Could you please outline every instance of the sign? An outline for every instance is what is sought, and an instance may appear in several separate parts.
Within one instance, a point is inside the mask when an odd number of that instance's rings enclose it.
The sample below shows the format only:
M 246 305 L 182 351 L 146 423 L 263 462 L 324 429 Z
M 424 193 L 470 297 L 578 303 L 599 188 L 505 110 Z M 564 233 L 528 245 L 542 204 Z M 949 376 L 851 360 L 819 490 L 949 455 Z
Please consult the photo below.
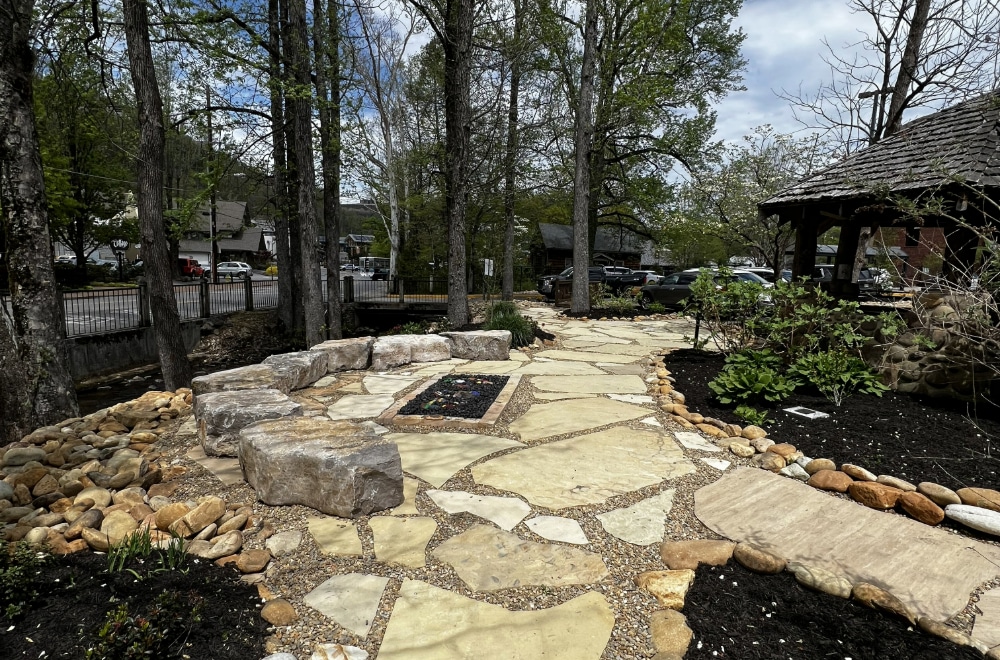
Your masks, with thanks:
M 129 242 L 125 239 L 117 238 L 111 240 L 110 244 L 113 251 L 117 254 L 125 251 L 129 246 Z

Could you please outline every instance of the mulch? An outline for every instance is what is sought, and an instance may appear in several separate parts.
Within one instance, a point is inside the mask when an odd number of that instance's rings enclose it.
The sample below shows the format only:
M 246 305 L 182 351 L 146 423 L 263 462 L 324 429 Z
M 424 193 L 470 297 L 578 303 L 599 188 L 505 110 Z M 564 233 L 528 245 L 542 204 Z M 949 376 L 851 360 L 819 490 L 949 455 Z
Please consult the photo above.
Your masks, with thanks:
M 179 570 L 152 571 L 148 558 L 146 566 L 133 562 L 123 571 L 108 573 L 108 556 L 86 552 L 50 560 L 33 575 L 24 577 L 38 595 L 23 616 L 8 618 L 0 611 L 0 656 L 6 659 L 21 658 L 85 658 L 86 651 L 100 643 L 99 632 L 113 611 L 125 603 L 131 620 L 118 630 L 119 638 L 136 632 L 144 620 L 153 623 L 148 639 L 157 631 L 166 633 L 163 644 L 151 647 L 151 655 L 140 657 L 228 660 L 246 660 L 265 657 L 264 639 L 268 625 L 260 616 L 260 600 L 256 587 L 240 582 L 238 572 L 231 567 L 219 567 L 210 562 L 191 559 Z M 139 657 L 121 649 L 92 656 L 101 660 Z M 159 615 L 153 608 L 159 605 Z

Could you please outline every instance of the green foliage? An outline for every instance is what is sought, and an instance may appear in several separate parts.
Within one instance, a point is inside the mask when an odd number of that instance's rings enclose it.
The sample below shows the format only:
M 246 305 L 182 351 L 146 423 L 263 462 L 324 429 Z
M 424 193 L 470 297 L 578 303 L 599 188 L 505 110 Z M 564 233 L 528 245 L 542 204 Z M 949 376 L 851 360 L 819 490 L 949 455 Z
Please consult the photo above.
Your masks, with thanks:
M 880 382 L 877 375 L 859 358 L 838 350 L 832 350 L 802 355 L 791 366 L 787 372 L 815 386 L 818 390 L 838 407 L 842 404 L 843 399 L 857 392 L 872 394 L 879 396 L 889 389 Z
M 534 321 L 526 318 L 519 313 L 515 304 L 511 302 L 499 301 L 488 306 L 485 315 L 487 319 L 483 326 L 483 330 L 507 330 L 511 332 L 512 338 L 512 347 L 520 347 L 529 345 L 534 341 L 536 326 Z
M 144 575 L 132 566 L 140 565 L 152 573 L 176 570 L 182 570 L 187 558 L 184 539 L 176 536 L 172 537 L 166 548 L 154 548 L 150 528 L 142 527 L 126 537 L 121 542 L 110 547 L 108 553 L 108 573 L 115 573 L 128 570 L 136 579 L 143 579 Z M 156 563 L 148 564 L 145 560 L 156 554 Z
M 653 314 L 660 314 L 666 312 L 666 307 L 662 304 L 657 302 L 653 302 L 646 305 L 646 310 Z
M 754 425 L 763 427 L 769 420 L 766 411 L 762 411 L 746 405 L 739 405 L 734 409 L 734 414 L 748 423 Z
M 739 356 L 731 362 L 727 363 L 717 377 L 708 384 L 721 404 L 777 403 L 784 400 L 793 392 L 798 382 L 783 375 L 778 368 L 772 365 L 773 356 L 763 351 L 751 351 L 751 355 Z
M 51 558 L 47 553 L 39 551 L 23 541 L 12 545 L 0 538 L 0 618 L 13 619 L 26 610 L 38 595 L 35 587 L 37 571 Z
M 701 318 L 701 327 L 706 331 L 719 350 L 727 354 L 750 347 L 756 340 L 754 329 L 765 311 L 763 303 L 764 287 L 754 282 L 733 280 L 731 269 L 722 268 L 716 273 L 703 269 L 696 280 L 691 285 L 691 295 L 688 300 L 688 313 L 697 313 Z
M 603 300 L 601 306 L 614 315 L 619 315 L 628 314 L 634 312 L 637 307 L 636 300 L 629 296 L 622 295 L 620 296 L 612 296 Z
M 87 643 L 85 660 L 101 660 L 111 658 L 118 660 L 136 660 L 148 658 L 183 658 L 183 642 L 193 624 L 201 620 L 202 598 L 193 593 L 165 592 L 158 596 L 155 603 L 136 606 L 131 612 L 128 604 L 123 603 L 110 610 L 104 623 Z

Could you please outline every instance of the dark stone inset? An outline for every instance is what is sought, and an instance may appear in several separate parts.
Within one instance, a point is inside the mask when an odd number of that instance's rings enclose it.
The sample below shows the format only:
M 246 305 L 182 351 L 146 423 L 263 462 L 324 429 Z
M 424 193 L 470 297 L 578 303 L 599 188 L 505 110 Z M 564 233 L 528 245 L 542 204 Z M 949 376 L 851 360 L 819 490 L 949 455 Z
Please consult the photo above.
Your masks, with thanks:
M 510 376 L 466 374 L 451 374 L 442 377 L 405 405 L 397 414 L 404 415 L 438 415 L 471 419 L 479 419 L 483 417 L 508 382 Z

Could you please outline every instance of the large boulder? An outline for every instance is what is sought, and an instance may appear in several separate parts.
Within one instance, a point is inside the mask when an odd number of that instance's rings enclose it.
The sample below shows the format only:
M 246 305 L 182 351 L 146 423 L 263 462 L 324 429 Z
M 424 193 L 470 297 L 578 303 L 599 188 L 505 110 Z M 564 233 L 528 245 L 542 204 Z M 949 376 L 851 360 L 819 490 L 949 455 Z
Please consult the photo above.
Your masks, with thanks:
M 286 394 L 292 390 L 295 384 L 294 379 L 286 373 L 278 373 L 273 366 L 266 364 L 258 364 L 231 369 L 197 377 L 192 380 L 192 390 L 195 396 L 212 392 L 253 390 L 262 389 L 275 389 Z
M 257 390 L 232 392 L 215 392 L 199 395 L 195 398 L 194 415 L 197 422 L 199 439 L 206 454 L 212 456 L 238 456 L 239 430 L 260 421 L 301 415 L 301 405 L 292 401 L 286 394 L 274 389 Z
M 367 368 L 371 360 L 371 354 L 372 346 L 375 340 L 372 336 L 337 340 L 330 340 L 313 346 L 310 350 L 326 352 L 328 358 L 327 373 L 351 370 L 363 370 Z
M 372 359 L 371 368 L 376 371 L 383 371 L 413 362 L 423 362 L 442 361 L 450 359 L 451 355 L 450 345 L 446 338 L 438 335 L 396 335 L 377 338 L 372 346 Z
M 239 457 L 244 476 L 262 502 L 272 505 L 300 504 L 330 515 L 353 518 L 396 507 L 404 501 L 401 462 L 397 446 L 365 427 L 353 422 L 303 417 L 259 422 L 240 431 Z
M 309 386 L 327 374 L 328 358 L 327 352 L 316 350 L 309 350 L 297 352 L 280 354 L 269 356 L 263 361 L 264 365 L 271 366 L 280 377 L 288 377 L 293 383 L 292 389 L 301 389 Z
M 509 355 L 512 338 L 510 331 L 504 330 L 492 330 L 488 331 L 446 332 L 440 334 L 447 339 L 449 343 L 452 357 L 464 359 L 493 361 L 509 359 Z

